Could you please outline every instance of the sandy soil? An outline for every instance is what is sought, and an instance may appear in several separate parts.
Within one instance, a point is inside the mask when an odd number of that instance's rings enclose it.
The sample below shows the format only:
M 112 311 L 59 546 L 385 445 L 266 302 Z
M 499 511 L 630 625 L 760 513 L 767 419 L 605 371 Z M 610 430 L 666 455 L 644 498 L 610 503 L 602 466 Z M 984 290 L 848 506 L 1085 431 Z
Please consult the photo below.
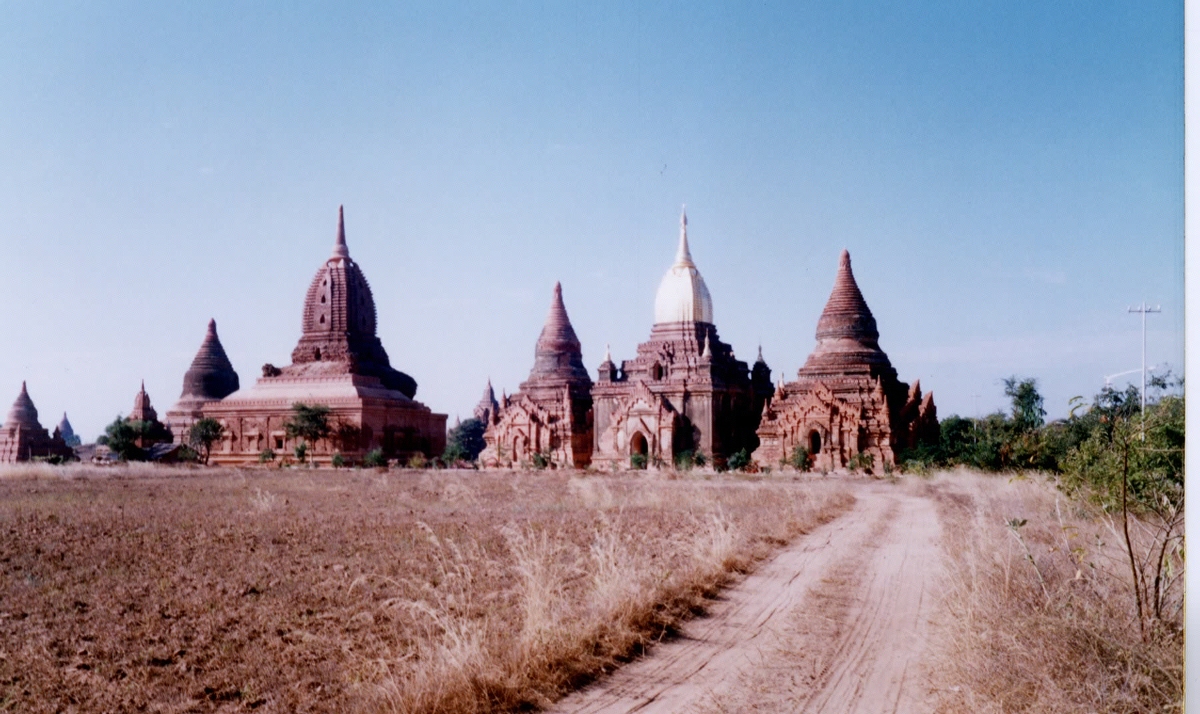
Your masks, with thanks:
M 707 617 L 688 623 L 681 637 L 654 649 L 650 655 L 560 702 L 552 711 L 585 713 L 710 711 L 849 712 L 928 712 L 931 684 L 923 663 L 941 568 L 941 528 L 933 502 L 889 482 L 865 482 L 855 492 L 858 502 L 851 512 L 801 538 L 724 595 Z

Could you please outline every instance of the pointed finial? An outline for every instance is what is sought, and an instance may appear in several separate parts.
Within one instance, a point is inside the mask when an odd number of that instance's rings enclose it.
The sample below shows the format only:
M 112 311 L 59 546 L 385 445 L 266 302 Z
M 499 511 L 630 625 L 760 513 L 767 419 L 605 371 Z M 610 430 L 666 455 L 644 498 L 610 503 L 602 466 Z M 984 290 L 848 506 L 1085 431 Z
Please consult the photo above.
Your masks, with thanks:
M 142 379 L 141 382 L 141 386 L 140 390 L 141 392 L 145 392 L 144 385 L 144 379 Z
M 850 269 L 850 255 L 847 249 L 843 249 L 840 255 L 839 264 L 839 269 Z
M 349 253 L 345 235 L 343 206 L 339 206 L 338 227 L 337 235 L 333 252 L 332 258 L 349 259 Z
M 757 362 L 765 362 L 764 358 L 763 357 L 761 344 L 760 343 L 758 347 Z
M 704 359 L 704 358 L 711 359 L 712 355 L 710 343 L 710 339 L 707 331 L 705 335 L 705 340 L 703 350 L 701 354 L 701 358 Z
M 605 362 L 611 363 L 612 361 L 610 345 L 606 343 L 606 350 L 605 354 L 604 361 Z
M 684 206 L 681 213 L 680 224 L 680 236 L 675 265 L 679 266 L 694 267 L 689 247 L 687 235 L 687 225 L 686 206 Z

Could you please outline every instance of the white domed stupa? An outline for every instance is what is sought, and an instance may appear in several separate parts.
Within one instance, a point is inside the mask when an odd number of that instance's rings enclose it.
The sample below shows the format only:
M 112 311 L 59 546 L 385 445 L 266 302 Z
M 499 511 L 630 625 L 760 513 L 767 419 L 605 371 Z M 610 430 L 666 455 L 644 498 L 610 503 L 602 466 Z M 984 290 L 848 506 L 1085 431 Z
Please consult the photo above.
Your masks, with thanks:
M 655 324 L 686 322 L 714 324 L 712 300 L 708 289 L 690 254 L 687 236 L 687 219 L 685 210 L 681 215 L 679 244 L 674 264 L 670 267 L 660 282 L 655 301 Z

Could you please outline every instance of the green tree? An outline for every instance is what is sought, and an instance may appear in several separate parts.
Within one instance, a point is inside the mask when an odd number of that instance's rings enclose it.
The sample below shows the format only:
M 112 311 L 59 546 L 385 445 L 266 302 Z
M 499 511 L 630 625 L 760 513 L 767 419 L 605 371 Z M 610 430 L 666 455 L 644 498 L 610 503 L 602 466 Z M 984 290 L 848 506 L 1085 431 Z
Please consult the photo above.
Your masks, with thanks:
M 484 439 L 487 424 L 476 418 L 469 418 L 450 430 L 448 434 L 446 450 L 442 459 L 448 463 L 460 460 L 469 461 L 475 461 L 486 446 Z
M 205 417 L 194 423 L 189 430 L 188 439 L 188 444 L 198 451 L 204 464 L 208 464 L 212 446 L 223 438 L 225 430 L 221 422 L 209 417 Z
M 296 447 L 304 446 L 304 454 L 319 440 L 328 437 L 333 431 L 330 416 L 331 409 L 325 405 L 308 405 L 301 403 L 295 403 L 292 408 L 293 414 L 284 424 L 287 437 L 302 440 Z M 300 451 L 296 451 L 297 458 L 302 464 L 305 460 Z
M 1012 407 L 1012 421 L 1018 432 L 1028 432 L 1041 427 L 1044 423 L 1045 411 L 1043 398 L 1038 391 L 1036 379 L 1012 376 L 1003 380 L 1005 387 L 1004 394 L 1011 399 Z
M 105 434 L 97 438 L 97 443 L 106 446 L 123 461 L 137 461 L 144 460 L 146 454 L 138 444 L 140 433 L 126 418 L 119 416 L 105 428 Z

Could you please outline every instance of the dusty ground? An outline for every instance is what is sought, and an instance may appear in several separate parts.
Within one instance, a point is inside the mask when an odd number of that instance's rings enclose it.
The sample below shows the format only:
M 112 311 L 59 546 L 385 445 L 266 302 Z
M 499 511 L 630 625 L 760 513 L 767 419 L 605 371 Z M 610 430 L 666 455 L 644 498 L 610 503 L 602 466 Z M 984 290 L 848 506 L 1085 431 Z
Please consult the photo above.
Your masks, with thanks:
M 849 513 L 807 535 L 723 595 L 708 617 L 686 624 L 681 637 L 656 649 L 652 656 L 624 668 L 610 678 L 560 702 L 552 711 L 582 713 L 716 711 L 824 712 L 923 712 L 931 710 L 929 673 L 924 669 L 931 621 L 937 600 L 935 590 L 941 572 L 940 525 L 933 502 L 888 482 L 858 482 L 855 507 Z
M 852 504 L 846 486 L 833 480 L 690 478 L 506 472 L 312 471 L 33 468 L 0 471 L 0 711 L 513 711 L 539 706 L 640 651 L 702 608 L 706 597 L 737 572 Z

